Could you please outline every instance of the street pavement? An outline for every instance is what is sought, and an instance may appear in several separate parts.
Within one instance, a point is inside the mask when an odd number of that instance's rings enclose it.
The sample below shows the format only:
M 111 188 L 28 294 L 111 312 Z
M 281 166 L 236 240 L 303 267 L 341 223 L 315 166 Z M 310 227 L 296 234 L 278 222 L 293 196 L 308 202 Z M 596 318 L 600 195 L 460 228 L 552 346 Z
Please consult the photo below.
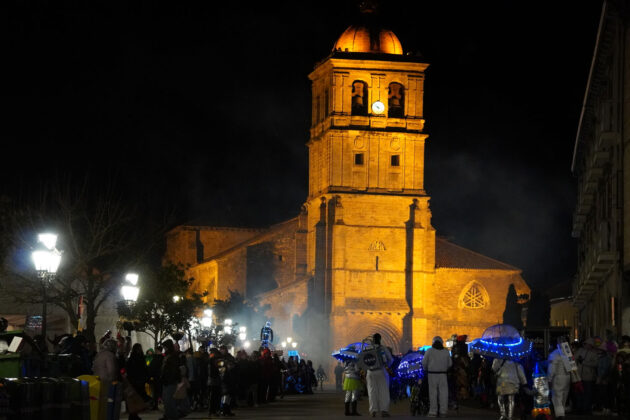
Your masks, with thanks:
M 262 405 L 256 408 L 252 407 L 240 407 L 234 410 L 235 415 L 234 419 L 269 419 L 288 420 L 310 418 L 317 419 L 334 420 L 349 419 L 344 414 L 343 393 L 334 391 L 334 387 L 325 385 L 323 391 L 319 390 L 311 395 L 288 395 L 272 403 Z M 448 418 L 469 419 L 488 419 L 495 420 L 499 419 L 498 411 L 465 406 L 456 411 L 449 412 Z M 409 411 L 409 404 L 406 400 L 391 404 L 390 410 L 391 417 L 398 419 L 416 419 L 420 416 L 412 417 Z M 369 417 L 368 402 L 366 396 L 358 403 L 358 412 L 364 417 Z M 209 419 L 218 417 L 208 417 L 207 412 L 199 411 L 190 414 L 183 419 L 188 420 L 194 420 Z M 162 411 L 153 411 L 141 414 L 142 420 L 156 420 L 162 417 Z M 567 420 L 605 419 L 604 417 L 566 416 Z M 121 420 L 126 419 L 126 415 L 121 414 Z

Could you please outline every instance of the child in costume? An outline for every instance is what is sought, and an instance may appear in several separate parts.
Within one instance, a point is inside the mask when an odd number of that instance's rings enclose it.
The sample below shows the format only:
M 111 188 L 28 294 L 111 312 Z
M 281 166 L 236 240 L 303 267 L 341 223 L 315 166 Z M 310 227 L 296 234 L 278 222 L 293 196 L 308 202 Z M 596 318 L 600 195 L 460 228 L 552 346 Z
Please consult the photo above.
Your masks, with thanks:
M 344 366 L 344 374 L 343 389 L 345 392 L 345 416 L 357 416 L 361 415 L 357 411 L 357 404 L 358 398 L 363 387 L 360 377 L 360 371 L 355 360 L 350 359 L 345 361 Z

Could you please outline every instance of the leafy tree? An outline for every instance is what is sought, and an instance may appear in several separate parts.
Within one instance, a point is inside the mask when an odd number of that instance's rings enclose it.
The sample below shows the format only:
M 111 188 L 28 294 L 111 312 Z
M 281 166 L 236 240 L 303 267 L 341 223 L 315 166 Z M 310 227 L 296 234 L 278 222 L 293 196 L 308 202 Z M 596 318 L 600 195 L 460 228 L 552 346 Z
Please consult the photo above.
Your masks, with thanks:
M 523 325 L 521 317 L 521 307 L 522 305 L 518 303 L 518 296 L 516 292 L 514 284 L 510 284 L 506 298 L 506 304 L 505 309 L 503 315 L 503 323 L 510 325 L 514 327 L 519 330 L 523 329 Z
M 74 327 L 78 325 L 77 306 L 79 297 L 84 296 L 86 324 L 83 334 L 91 341 L 95 340 L 94 333 L 96 317 L 108 298 L 118 292 L 123 273 L 130 267 L 137 266 L 149 253 L 159 232 L 147 234 L 141 229 L 138 214 L 134 209 L 123 204 L 124 200 L 112 187 L 96 191 L 85 179 L 80 186 L 71 183 L 46 185 L 41 196 L 22 203 L 14 203 L 9 211 L 4 210 L 4 218 L 10 221 L 11 230 L 5 236 L 9 243 L 7 256 L 2 265 L 3 289 L 21 303 L 42 304 L 42 283 L 36 278 L 30 258 L 30 250 L 36 243 L 38 232 L 53 231 L 58 234 L 58 248 L 63 252 L 62 263 L 55 278 L 48 287 L 47 302 L 63 309 Z
M 139 282 L 140 290 L 138 300 L 132 309 L 123 302 L 118 303 L 118 312 L 124 322 L 129 322 L 128 326 L 138 331 L 143 331 L 153 338 L 155 347 L 168 336 L 180 332 L 190 333 L 191 319 L 195 317 L 203 304 L 202 295 L 188 292 L 194 278 L 186 278 L 185 267 L 169 263 L 162 266 L 154 272 L 143 274 Z M 178 296 L 179 300 L 174 300 L 174 296 Z

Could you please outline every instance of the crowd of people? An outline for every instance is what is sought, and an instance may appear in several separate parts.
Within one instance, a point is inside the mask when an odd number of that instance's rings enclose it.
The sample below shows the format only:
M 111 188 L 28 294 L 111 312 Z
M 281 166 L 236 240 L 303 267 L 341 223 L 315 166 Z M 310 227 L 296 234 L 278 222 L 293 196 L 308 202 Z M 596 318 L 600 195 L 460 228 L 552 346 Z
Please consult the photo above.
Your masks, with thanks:
M 392 374 L 400 360 L 400 356 L 394 356 L 388 370 L 387 363 L 378 369 L 379 373 L 389 373 L 389 395 L 387 400 L 370 386 L 370 369 L 361 363 L 361 357 L 340 362 L 334 369 L 337 389 L 345 391 L 345 415 L 359 415 L 355 403 L 363 394 L 369 397 L 370 415 L 388 417 L 389 401 L 409 398 L 412 416 L 420 412 L 430 417 L 446 417 L 449 410 L 456 410 L 461 403 L 476 405 L 498 411 L 500 420 L 512 420 L 517 412 L 523 420 L 531 415 L 535 407 L 536 387 L 533 379 L 538 375 L 545 376 L 545 386 L 549 391 L 548 407 L 558 419 L 563 419 L 567 412 L 577 415 L 613 415 L 630 420 L 630 337 L 624 335 L 619 343 L 611 339 L 606 340 L 596 337 L 568 343 L 573 358 L 572 362 L 561 349 L 561 343 L 566 341 L 566 336 L 552 345 L 547 359 L 534 350 L 527 356 L 518 360 L 493 358 L 470 352 L 466 342 L 467 336 L 451 336 L 453 344 L 449 351 L 441 337 L 435 337 L 430 348 L 424 354 L 422 361 L 424 375 L 420 378 L 402 385 Z
M 289 394 L 311 394 L 327 377 L 321 365 L 315 371 L 312 361 L 292 356 L 286 359 L 264 347 L 250 352 L 241 349 L 232 356 L 225 345 L 215 348 L 200 346 L 195 352 L 191 347 L 182 352 L 177 342 L 170 339 L 165 340 L 160 346 L 143 351 L 141 343 L 132 344 L 130 337 L 119 336 L 115 339 L 108 336 L 101 338 L 98 353 L 90 349 L 86 341 L 80 336 L 64 338 L 58 345 L 57 352 L 75 355 L 72 370 L 73 376 L 89 374 L 98 376 L 102 387 L 108 387 L 113 383 L 123 384 L 118 389 L 116 398 L 125 402 L 129 420 L 138 420 L 142 411 L 164 409 L 164 420 L 180 419 L 195 411 L 205 411 L 211 416 L 233 416 L 235 408 L 241 406 L 258 406 L 272 402 Z

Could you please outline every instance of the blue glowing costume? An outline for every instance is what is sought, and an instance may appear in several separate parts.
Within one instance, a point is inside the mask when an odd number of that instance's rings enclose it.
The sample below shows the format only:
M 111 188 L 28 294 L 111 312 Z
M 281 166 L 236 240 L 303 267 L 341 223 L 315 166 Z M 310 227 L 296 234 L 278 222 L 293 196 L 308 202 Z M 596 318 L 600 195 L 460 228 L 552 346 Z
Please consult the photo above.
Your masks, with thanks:
M 266 325 L 261 329 L 261 333 L 260 338 L 262 347 L 269 348 L 269 346 L 273 341 L 273 331 L 271 328 L 271 323 L 272 322 L 268 321 L 264 324 Z

